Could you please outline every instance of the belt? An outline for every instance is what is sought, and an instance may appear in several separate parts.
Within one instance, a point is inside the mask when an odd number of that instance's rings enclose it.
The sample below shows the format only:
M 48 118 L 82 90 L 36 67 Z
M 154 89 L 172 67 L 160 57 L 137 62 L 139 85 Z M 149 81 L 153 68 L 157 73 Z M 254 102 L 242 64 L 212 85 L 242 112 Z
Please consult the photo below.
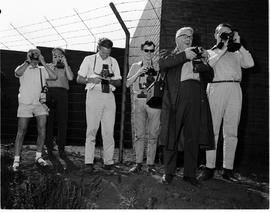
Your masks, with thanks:
M 242 81 L 238 80 L 221 80 L 219 81 L 214 81 L 210 83 L 239 83 Z

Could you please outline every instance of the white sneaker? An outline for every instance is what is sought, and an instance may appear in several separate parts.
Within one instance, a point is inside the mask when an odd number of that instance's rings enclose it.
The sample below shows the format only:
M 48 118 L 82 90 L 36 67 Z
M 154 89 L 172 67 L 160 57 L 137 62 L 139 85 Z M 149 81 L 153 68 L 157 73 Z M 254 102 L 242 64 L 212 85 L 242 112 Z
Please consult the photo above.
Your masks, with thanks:
M 48 162 L 46 161 L 41 157 L 40 157 L 36 159 L 36 163 L 41 166 L 44 167 L 44 166 L 48 166 L 50 164 L 46 163 Z
M 20 162 L 18 161 L 14 161 L 13 163 L 12 170 L 15 172 L 19 171 Z

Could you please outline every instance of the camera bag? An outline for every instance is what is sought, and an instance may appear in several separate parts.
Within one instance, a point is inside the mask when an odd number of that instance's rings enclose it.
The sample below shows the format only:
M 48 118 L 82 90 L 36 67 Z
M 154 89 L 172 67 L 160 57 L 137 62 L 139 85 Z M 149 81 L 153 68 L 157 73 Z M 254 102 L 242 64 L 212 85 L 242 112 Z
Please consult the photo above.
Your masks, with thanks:
M 165 81 L 164 83 L 165 76 L 162 76 L 159 72 L 156 79 L 148 88 L 147 91 L 147 95 L 146 104 L 150 107 L 154 108 L 161 109 L 162 105 L 162 96 L 163 98 L 164 89 Z
M 42 105 L 46 105 L 47 108 L 47 99 L 48 87 L 47 82 L 44 86 L 43 83 L 41 70 L 39 67 L 40 76 L 41 88 L 41 92 L 40 96 L 39 101 Z

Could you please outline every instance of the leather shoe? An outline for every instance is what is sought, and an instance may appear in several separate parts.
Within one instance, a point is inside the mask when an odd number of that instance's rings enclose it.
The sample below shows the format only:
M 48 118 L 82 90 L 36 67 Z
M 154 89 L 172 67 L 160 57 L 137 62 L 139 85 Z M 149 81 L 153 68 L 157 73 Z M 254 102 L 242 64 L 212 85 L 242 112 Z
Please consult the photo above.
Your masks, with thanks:
M 173 178 L 173 176 L 169 174 L 165 174 L 163 175 L 161 180 L 162 184 L 166 184 L 167 185 L 171 183 Z
M 196 187 L 201 187 L 201 185 L 199 181 L 194 177 L 190 177 L 184 176 L 183 179 L 185 181 Z
M 141 171 L 142 171 L 142 164 L 138 163 L 128 171 L 131 173 L 137 173 Z
M 198 177 L 197 179 L 200 180 L 204 180 L 202 181 L 208 180 L 212 178 L 213 178 L 214 174 L 214 169 L 212 169 L 205 167 L 201 172 Z
M 222 177 L 224 178 L 222 179 L 228 180 L 232 182 L 237 182 L 240 180 L 238 179 L 234 176 L 233 171 L 228 169 L 224 169 L 223 172 Z
M 92 173 L 94 170 L 93 164 L 85 164 L 84 171 L 84 172 L 88 173 Z

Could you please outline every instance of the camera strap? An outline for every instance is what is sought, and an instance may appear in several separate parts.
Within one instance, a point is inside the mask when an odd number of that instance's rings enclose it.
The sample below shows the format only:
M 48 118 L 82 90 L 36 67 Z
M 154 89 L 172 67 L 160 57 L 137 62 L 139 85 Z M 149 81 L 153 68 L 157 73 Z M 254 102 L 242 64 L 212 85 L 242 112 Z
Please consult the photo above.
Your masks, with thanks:
M 101 75 L 97 73 L 95 71 L 96 62 L 97 54 L 95 54 L 94 63 L 93 69 L 92 70 L 94 74 Z M 112 73 L 114 73 L 112 68 L 113 66 L 111 57 L 109 55 L 111 65 L 111 69 Z M 110 73 L 110 68 L 109 71 Z
M 43 90 L 43 84 L 42 75 L 41 68 L 39 68 L 40 78 L 41 86 L 41 90 Z M 45 85 L 46 86 L 48 86 L 47 81 Z

